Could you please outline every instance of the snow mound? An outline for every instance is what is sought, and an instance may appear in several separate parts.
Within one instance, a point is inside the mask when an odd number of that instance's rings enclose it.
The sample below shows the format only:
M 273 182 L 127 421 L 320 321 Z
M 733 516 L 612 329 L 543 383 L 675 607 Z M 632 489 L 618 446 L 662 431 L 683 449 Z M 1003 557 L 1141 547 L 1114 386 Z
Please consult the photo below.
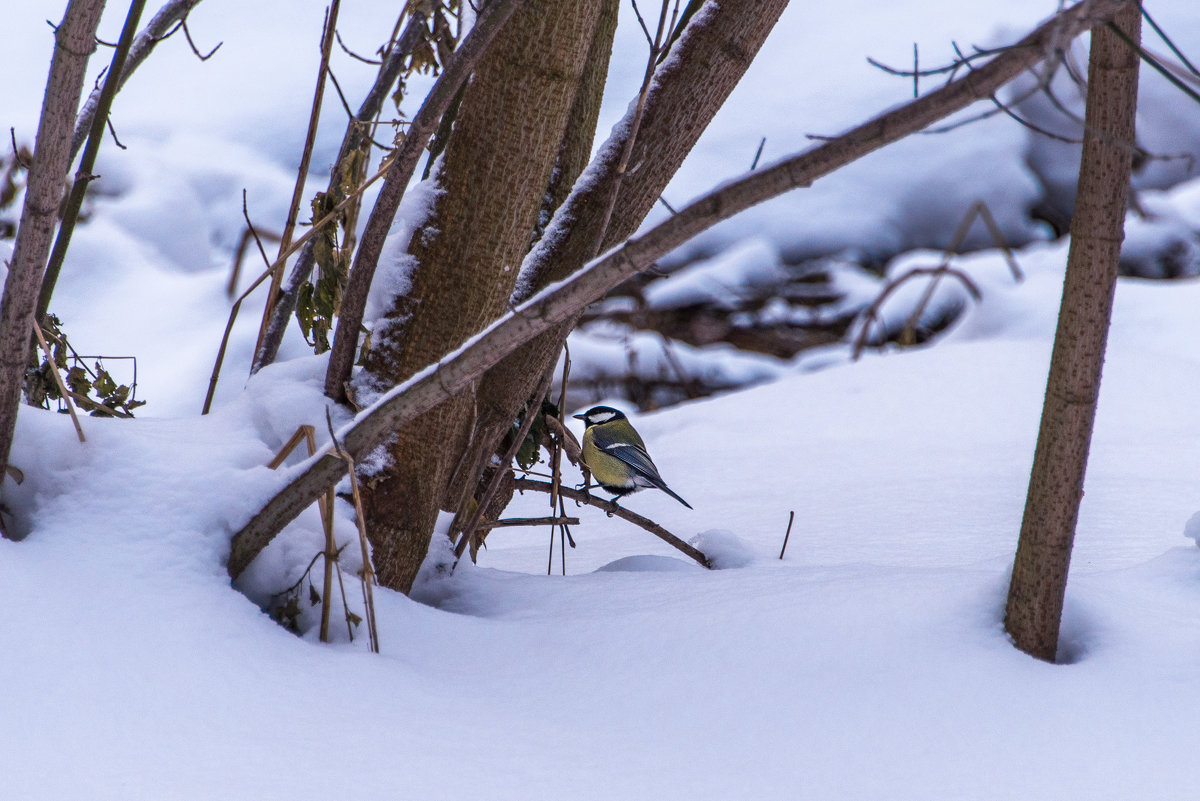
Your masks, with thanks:
M 638 555 L 620 558 L 597 568 L 596 572 L 690 572 L 700 568 L 696 565 L 675 558 L 655 555 Z
M 1184 536 L 1191 539 L 1195 540 L 1198 546 L 1200 546 L 1200 512 L 1197 512 L 1189 518 L 1184 527 Z
M 750 547 L 728 530 L 712 529 L 700 533 L 690 540 L 690 544 L 703 552 L 707 557 L 712 568 L 719 570 L 742 568 L 750 565 L 756 558 Z

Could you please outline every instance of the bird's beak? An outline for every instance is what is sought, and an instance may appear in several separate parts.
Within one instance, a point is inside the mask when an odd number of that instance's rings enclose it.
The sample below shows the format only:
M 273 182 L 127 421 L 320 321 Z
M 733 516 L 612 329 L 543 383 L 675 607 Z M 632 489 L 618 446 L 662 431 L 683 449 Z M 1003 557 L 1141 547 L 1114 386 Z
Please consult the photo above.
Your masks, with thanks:
M 577 415 L 573 415 L 573 418 L 582 420 L 586 420 L 586 414 L 575 414 Z

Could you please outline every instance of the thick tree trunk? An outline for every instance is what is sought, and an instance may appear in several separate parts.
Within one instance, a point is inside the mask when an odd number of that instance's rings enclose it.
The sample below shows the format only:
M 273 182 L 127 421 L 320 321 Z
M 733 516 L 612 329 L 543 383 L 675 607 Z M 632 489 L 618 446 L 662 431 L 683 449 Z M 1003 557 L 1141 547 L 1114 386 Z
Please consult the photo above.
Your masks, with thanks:
M 1007 603 L 1005 626 L 1018 649 L 1051 662 L 1056 658 L 1063 601 L 1098 396 L 1120 254 L 1134 141 L 1139 55 L 1117 32 L 1101 24 L 1093 30 L 1089 63 L 1084 142 L 1063 295 L 1034 462 Z M 1132 2 L 1117 14 L 1113 22 L 1134 43 L 1140 39 L 1140 7 Z
M 387 318 L 373 333 L 373 343 L 359 386 L 376 390 L 390 387 L 446 353 L 500 315 L 506 308 L 553 170 L 603 0 L 539 0 L 519 10 L 500 34 L 466 89 L 438 175 L 439 191 L 429 222 L 415 234 L 408 250 L 415 263 L 409 293 L 397 299 Z M 427 551 L 430 535 L 455 463 L 466 448 L 472 428 L 473 398 L 467 391 L 398 431 L 389 447 L 389 466 L 367 478 L 364 506 L 380 583 L 407 592 Z
M 718 5 L 710 3 L 694 16 L 684 34 L 672 47 L 670 59 L 660 67 L 647 100 L 629 162 L 639 168 L 619 177 L 616 170 L 624 145 L 624 133 L 631 120 L 627 116 L 601 148 L 588 172 L 590 180 L 568 198 L 528 261 L 526 283 L 515 299 L 522 300 L 540 287 L 570 275 L 598 253 L 621 242 L 636 231 L 711 120 L 741 78 L 787 4 L 787 0 L 727 0 Z M 485 375 L 477 393 L 475 448 L 469 460 L 479 476 L 544 372 L 553 366 L 577 317 L 522 346 Z M 618 192 L 610 218 L 605 212 L 613 190 Z
M 88 60 L 97 45 L 94 36 L 104 4 L 103 0 L 71 0 L 55 35 L 55 46 L 36 138 L 33 164 L 30 168 L 23 208 L 0 306 L 0 477 L 4 476 L 12 441 L 33 334 L 33 317 L 70 164 L 71 142 Z
M 591 159 L 595 132 L 604 91 L 621 0 L 604 0 L 585 63 L 579 89 L 576 93 L 548 187 L 543 198 L 533 236 L 540 240 L 557 210 L 570 194 L 575 182 Z M 468 448 L 456 462 L 456 467 L 443 504 L 448 510 L 463 511 L 464 502 L 475 485 L 499 442 L 472 434 Z M 510 490 L 488 505 L 495 510 L 494 520 L 507 504 L 511 494 Z M 515 412 L 506 420 L 510 424 L 517 416 Z M 472 422 L 479 431 L 479 419 Z M 502 438 L 507 426 L 498 433 Z M 527 396 L 535 390 L 529 389 Z

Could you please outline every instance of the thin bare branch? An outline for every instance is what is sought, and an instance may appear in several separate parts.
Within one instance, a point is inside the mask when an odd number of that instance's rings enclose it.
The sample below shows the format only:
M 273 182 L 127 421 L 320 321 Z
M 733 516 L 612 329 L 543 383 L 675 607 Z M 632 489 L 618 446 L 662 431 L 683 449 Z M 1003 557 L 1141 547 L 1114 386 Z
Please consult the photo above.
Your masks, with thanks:
M 59 228 L 41 284 L 35 317 L 44 324 L 50 300 L 59 277 L 81 208 L 88 183 L 96 177 L 93 173 L 107 118 L 127 56 L 132 45 L 145 0 L 132 0 L 104 83 L 77 173 L 61 217 Z
M 191 36 L 185 17 L 180 23 L 187 41 L 193 52 L 200 61 L 206 61 L 213 57 L 223 44 L 221 41 L 206 54 L 202 54 Z
M 703 552 L 679 538 L 657 523 L 618 504 L 572 488 L 560 487 L 558 491 L 565 497 L 578 503 L 593 506 L 604 511 L 610 516 L 615 516 L 639 526 L 688 556 L 704 567 L 711 568 L 711 564 Z M 536 481 L 524 478 L 517 478 L 515 484 L 516 491 L 530 490 L 549 493 L 552 488 L 549 483 Z
M 201 0 L 168 0 L 135 39 L 130 49 L 116 87 L 118 92 L 135 71 L 147 58 L 159 42 L 167 38 L 179 28 L 183 20 Z M 98 106 L 101 90 L 98 86 L 88 97 L 77 118 L 71 144 L 71 158 L 76 155 L 86 139 Z
M 270 317 L 270 310 L 276 302 L 282 280 L 284 267 L 283 254 L 290 246 L 297 219 L 311 160 L 325 90 L 326 76 L 330 74 L 329 67 L 335 30 L 337 25 L 341 0 L 333 0 L 326 10 L 321 42 L 318 74 L 312 100 L 306 135 L 288 214 L 283 229 L 277 255 L 278 264 L 273 270 L 264 312 L 255 346 L 256 353 L 261 346 Z

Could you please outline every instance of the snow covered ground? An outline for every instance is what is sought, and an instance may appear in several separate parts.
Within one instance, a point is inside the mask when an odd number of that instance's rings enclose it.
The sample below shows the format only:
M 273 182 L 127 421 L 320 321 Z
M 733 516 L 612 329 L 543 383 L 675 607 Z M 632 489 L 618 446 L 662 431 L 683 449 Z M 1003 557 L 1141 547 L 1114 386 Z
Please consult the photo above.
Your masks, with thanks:
M 558 552 L 548 577 L 546 531 L 496 531 L 479 561 L 447 574 L 435 552 L 412 598 L 375 591 L 381 655 L 336 627 L 333 645 L 284 632 L 252 600 L 286 587 L 321 546 L 316 511 L 300 518 L 232 589 L 223 566 L 231 533 L 280 483 L 264 463 L 302 422 L 324 429 L 320 363 L 292 339 L 282 361 L 241 386 L 257 313 L 238 327 L 214 414 L 197 416 L 227 308 L 222 289 L 240 224 L 242 186 L 257 217 L 283 218 L 312 79 L 320 5 L 307 1 L 283 19 L 268 4 L 204 0 L 191 27 L 202 43 L 227 42 L 216 59 L 198 66 L 179 40 L 156 57 L 189 89 L 175 92 L 164 76 L 132 84 L 115 121 L 129 151 L 107 151 L 100 171 L 111 183 L 76 236 L 55 304 L 75 342 L 100 352 L 137 354 L 144 407 L 135 422 L 84 419 L 84 446 L 64 416 L 23 408 L 12 460 L 27 476 L 4 497 L 24 542 L 0 541 L 0 767 L 6 798 L 27 799 L 568 798 L 1193 799 L 1200 555 L 1184 526 L 1200 505 L 1200 431 L 1193 402 L 1200 389 L 1200 281 L 1121 280 L 1064 619 L 1063 665 L 1042 664 L 1012 649 L 1000 621 L 1040 409 L 1067 245 L 1034 241 L 1017 254 L 1026 280 L 1016 284 L 995 251 L 959 261 L 984 292 L 978 305 L 946 283 L 936 303 L 966 303 L 966 314 L 934 346 L 849 360 L 845 345 L 806 355 L 761 387 L 634 419 L 665 478 L 696 510 L 649 491 L 625 502 L 718 557 L 727 569 L 704 571 L 640 530 L 586 508 L 562 577 Z M 942 48 L 951 36 L 978 43 L 1049 13 L 1053 4 L 1029 1 L 965 8 L 955 3 L 792 7 L 754 72 L 671 190 L 685 196 L 747 165 L 759 138 L 736 108 L 769 109 L 768 151 L 810 131 L 824 134 L 903 98 L 905 87 L 862 66 L 864 54 L 903 63 L 914 38 Z M 782 250 L 835 223 L 838 242 L 938 245 L 939 220 L 977 190 L 1029 199 L 1033 182 L 1021 160 L 1027 132 L 987 125 L 961 135 L 982 149 L 1006 149 L 1014 161 L 980 170 L 966 150 L 945 146 L 944 170 L 917 170 L 916 143 L 876 155 L 875 166 L 731 225 L 709 242 L 759 235 Z M 42 19 L 61 15 L 58 2 L 13 8 L 11 44 L 0 55 L 5 82 L 0 107 L 21 136 L 32 132 L 49 38 Z M 1148 196 L 1178 231 L 1200 232 L 1200 181 Z M 368 2 L 343 34 L 365 42 L 391 4 Z M 1153 10 L 1163 24 L 1195 18 L 1195 4 L 1174 2 Z M 789 94 L 829 116 L 795 121 Z M 515 501 L 513 514 L 542 514 L 544 496 Z M 339 542 L 354 537 L 346 505 L 338 510 Z M 797 514 L 785 559 L 777 559 L 790 510 Z M 348 583 L 350 609 L 362 613 L 357 584 Z M 799 87 L 795 72 L 831 79 Z M 823 31 L 854 29 L 857 45 Z M 812 66 L 837 55 L 845 71 Z

